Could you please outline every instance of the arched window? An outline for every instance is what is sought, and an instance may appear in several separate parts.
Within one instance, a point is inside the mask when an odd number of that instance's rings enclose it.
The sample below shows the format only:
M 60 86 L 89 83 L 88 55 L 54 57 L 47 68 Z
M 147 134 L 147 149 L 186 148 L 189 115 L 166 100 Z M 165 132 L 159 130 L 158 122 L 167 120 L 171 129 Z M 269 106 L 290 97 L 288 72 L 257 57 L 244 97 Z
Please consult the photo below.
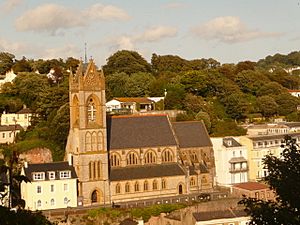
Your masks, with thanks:
M 113 152 L 110 156 L 110 163 L 111 167 L 116 167 L 120 166 L 120 156 L 118 154 L 114 153 Z
M 94 162 L 92 163 L 93 171 L 93 176 L 92 176 L 94 180 L 96 177 L 96 162 Z
M 162 162 L 172 162 L 173 160 L 173 156 L 172 152 L 168 149 L 167 149 L 163 151 L 162 154 Z
M 96 132 L 93 132 L 92 134 L 91 147 L 92 145 L 91 149 L 92 147 L 92 151 L 97 151 L 97 136 Z
M 140 191 L 139 190 L 139 183 L 137 181 L 134 186 L 135 193 L 136 192 Z
M 68 205 L 68 204 L 70 200 L 69 201 L 67 197 L 65 197 L 64 200 L 64 204 L 67 205 Z
M 201 179 L 201 183 L 207 183 L 208 182 L 206 176 L 203 176 Z
M 148 189 L 148 183 L 147 179 L 144 183 L 144 191 L 147 191 Z
M 121 192 L 121 186 L 118 182 L 118 184 L 116 184 L 116 191 L 115 189 L 116 193 L 116 194 L 120 194 Z
M 145 164 L 149 164 L 156 163 L 156 154 L 152 151 L 148 151 L 147 153 L 146 151 L 145 158 Z
M 191 158 L 193 162 L 198 162 L 198 158 L 196 153 L 194 152 L 191 154 Z
M 73 117 L 75 124 L 78 120 L 79 118 L 79 102 L 77 96 L 75 95 L 73 99 L 73 108 L 74 106 L 73 113 Z
M 192 187 L 196 186 L 196 181 L 194 177 L 191 177 L 190 180 L 190 186 Z
M 138 158 L 136 153 L 132 152 L 130 152 L 127 156 L 127 165 L 137 165 L 138 163 Z
M 93 98 L 90 98 L 88 101 L 87 109 L 88 121 L 89 122 L 95 122 L 96 120 L 96 106 L 94 101 Z
M 103 136 L 102 132 L 98 132 L 97 143 L 97 147 L 98 151 L 101 151 L 103 148 Z
M 89 165 L 89 179 L 91 180 L 93 178 L 92 173 L 92 162 L 90 162 Z
M 37 203 L 37 207 L 41 207 L 42 204 L 40 199 L 39 201 L 38 199 Z
M 161 183 L 162 189 L 166 189 L 166 180 L 164 179 L 163 178 Z
M 91 133 L 89 132 L 87 132 L 85 136 L 85 145 L 86 151 L 91 151 L 91 144 L 92 140 Z
M 51 206 L 54 206 L 55 204 L 55 200 L 53 199 L 52 198 L 50 202 Z
M 130 184 L 127 182 L 125 185 L 125 192 L 128 193 L 130 192 Z
M 157 181 L 155 179 L 152 184 L 152 188 L 153 190 L 157 190 L 158 188 Z

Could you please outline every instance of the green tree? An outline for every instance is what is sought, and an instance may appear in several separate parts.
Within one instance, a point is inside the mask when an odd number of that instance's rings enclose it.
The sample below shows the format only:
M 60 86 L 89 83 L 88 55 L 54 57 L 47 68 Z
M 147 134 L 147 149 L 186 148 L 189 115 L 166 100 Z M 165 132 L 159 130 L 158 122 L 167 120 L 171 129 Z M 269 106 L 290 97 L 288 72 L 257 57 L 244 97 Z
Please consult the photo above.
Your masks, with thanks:
M 276 82 L 269 82 L 265 84 L 258 90 L 257 95 L 258 96 L 270 95 L 274 95 L 275 96 L 283 93 L 287 91 L 283 86 Z
M 108 100 L 113 98 L 114 97 L 122 97 L 126 96 L 126 90 L 125 85 L 128 81 L 130 76 L 123 72 L 121 73 L 115 73 L 110 75 L 106 77 L 106 97 Z
M 209 111 L 208 109 L 208 105 L 204 99 L 200 96 L 196 96 L 190 93 L 186 95 L 184 101 L 183 100 L 184 108 L 186 111 L 190 111 L 196 114 L 201 111 Z
M 199 121 L 203 121 L 205 125 L 208 132 L 210 133 L 212 124 L 211 123 L 210 117 L 208 113 L 206 112 L 201 111 L 197 113 L 195 117 L 195 119 Z
M 226 120 L 222 121 L 218 121 L 212 128 L 211 136 L 216 137 L 233 136 L 237 136 L 246 135 L 247 131 L 247 130 L 239 126 L 238 126 L 236 122 L 231 120 Z
M 226 109 L 226 113 L 233 119 L 237 119 L 237 120 L 245 118 L 245 114 L 248 112 L 249 108 L 249 102 L 246 95 L 242 93 L 233 93 L 226 98 L 225 109 Z
M 26 58 L 26 57 L 22 56 L 24 57 L 20 60 L 16 60 L 12 68 L 14 72 L 14 73 L 25 72 L 32 72 L 32 68 L 30 63 Z
M 4 74 L 12 68 L 14 64 L 14 60 L 15 56 L 13 54 L 5 52 L 0 52 L 0 74 Z
M 245 198 L 239 203 L 244 205 L 246 211 L 251 216 L 251 220 L 250 224 L 261 225 L 293 225 L 300 224 L 300 214 L 299 210 L 300 204 L 300 191 L 299 187 L 300 183 L 300 177 L 299 173 L 300 169 L 300 154 L 299 147 L 296 143 L 296 140 L 288 136 L 285 139 L 285 144 L 284 149 L 279 158 L 272 155 L 267 155 L 264 160 L 264 166 L 268 171 L 268 175 L 263 179 L 277 195 L 276 197 L 276 201 L 268 201 L 251 198 Z
M 268 117 L 275 115 L 277 112 L 278 106 L 276 102 L 273 97 L 267 96 L 264 96 L 257 98 L 257 103 L 256 101 L 259 110 L 262 114 L 263 116 Z
M 133 73 L 142 72 L 151 72 L 151 65 L 138 53 L 134 51 L 122 50 L 118 51 L 108 58 L 107 61 L 106 65 L 103 66 L 103 71 L 106 76 L 115 73 L 121 73 L 123 72 L 129 75 Z
M 140 97 L 149 96 L 150 92 L 151 92 L 150 87 L 151 87 L 151 83 L 155 81 L 155 77 L 151 74 L 150 73 L 138 72 L 139 73 L 134 73 L 130 76 L 125 84 L 125 92 L 126 96 L 133 97 Z
M 278 111 L 279 115 L 281 115 L 285 116 L 293 112 L 297 111 L 297 107 L 299 104 L 299 100 L 298 98 L 293 96 L 288 93 L 284 93 L 284 94 L 277 95 L 275 98 L 275 100 L 278 105 Z
M 182 103 L 185 97 L 185 93 L 184 88 L 182 85 L 178 84 L 169 84 L 167 87 L 167 94 L 165 100 L 165 109 L 182 109 L 183 105 Z

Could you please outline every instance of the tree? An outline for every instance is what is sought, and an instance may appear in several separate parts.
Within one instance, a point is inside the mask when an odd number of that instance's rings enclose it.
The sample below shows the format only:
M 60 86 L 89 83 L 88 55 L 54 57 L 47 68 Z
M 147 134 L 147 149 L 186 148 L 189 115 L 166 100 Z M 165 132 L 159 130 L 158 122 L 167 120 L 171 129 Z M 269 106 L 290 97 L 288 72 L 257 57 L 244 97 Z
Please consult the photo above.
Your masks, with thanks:
M 22 56 L 24 57 L 20 60 L 16 60 L 15 63 L 12 68 L 14 72 L 14 73 L 25 72 L 31 72 L 32 70 L 31 64 L 29 62 L 26 58 L 27 57 Z
M 243 119 L 248 111 L 249 107 L 249 102 L 246 95 L 242 93 L 233 93 L 227 97 L 225 104 L 226 112 L 232 119 Z
M 238 136 L 245 135 L 247 132 L 247 130 L 237 125 L 235 121 L 229 120 L 226 120 L 222 121 L 218 121 L 212 129 L 212 133 L 211 136 L 215 137 L 234 136 Z
M 4 74 L 11 69 L 14 64 L 14 60 L 15 56 L 12 54 L 5 52 L 0 52 L 0 74 Z
M 264 96 L 257 98 L 257 103 L 256 101 L 259 110 L 262 114 L 263 116 L 268 117 L 272 116 L 277 113 L 278 106 L 276 102 L 273 97 L 267 96 Z
M 264 167 L 268 170 L 268 174 L 264 179 L 264 180 L 276 194 L 276 201 L 268 201 L 251 198 L 245 198 L 239 203 L 245 205 L 245 210 L 251 216 L 251 220 L 250 224 L 261 225 L 293 225 L 300 224 L 300 191 L 299 187 L 300 183 L 300 154 L 299 147 L 296 143 L 296 140 L 289 136 L 286 136 L 284 149 L 279 158 L 272 155 L 267 155 L 264 160 Z
M 195 119 L 199 121 L 203 121 L 205 125 L 208 132 L 210 132 L 211 128 L 211 124 L 212 126 L 209 114 L 206 112 L 200 111 L 200 113 L 199 111 L 195 117 Z
M 284 93 L 284 94 L 277 95 L 275 98 L 275 100 L 278 105 L 278 111 L 279 115 L 281 115 L 285 116 L 293 112 L 297 111 L 297 107 L 299 104 L 299 100 L 298 98 L 293 96 L 288 93 Z
M 124 50 L 120 50 L 122 51 L 118 51 L 108 58 L 107 61 L 106 65 L 103 66 L 103 71 L 106 76 L 115 73 L 119 73 L 123 72 L 129 75 L 133 73 L 142 72 L 151 72 L 151 65 L 138 53 L 134 51 Z
M 124 83 L 125 88 L 125 92 L 126 96 L 133 97 L 140 97 L 149 96 L 150 92 L 151 83 L 155 81 L 155 77 L 151 74 L 150 73 L 138 72 L 139 73 L 134 73 L 130 76 L 125 84 Z

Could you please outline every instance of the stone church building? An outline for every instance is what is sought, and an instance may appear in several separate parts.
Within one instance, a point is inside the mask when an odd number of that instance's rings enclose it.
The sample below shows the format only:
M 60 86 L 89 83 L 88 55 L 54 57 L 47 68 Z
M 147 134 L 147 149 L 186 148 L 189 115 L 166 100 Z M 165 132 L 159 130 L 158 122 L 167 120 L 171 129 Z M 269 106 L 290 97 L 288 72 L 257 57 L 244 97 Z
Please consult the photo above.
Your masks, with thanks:
M 95 204 L 107 204 L 128 201 L 180 195 L 198 192 L 210 192 L 213 188 L 213 179 L 215 172 L 214 157 L 212 144 L 204 125 L 202 122 L 171 122 L 166 115 L 146 115 L 106 116 L 105 79 L 103 72 L 99 70 L 91 59 L 88 64 L 80 63 L 75 74 L 71 73 L 69 82 L 70 108 L 70 128 L 66 151 L 66 157 L 72 157 L 74 167 L 78 177 L 78 197 L 84 205 Z

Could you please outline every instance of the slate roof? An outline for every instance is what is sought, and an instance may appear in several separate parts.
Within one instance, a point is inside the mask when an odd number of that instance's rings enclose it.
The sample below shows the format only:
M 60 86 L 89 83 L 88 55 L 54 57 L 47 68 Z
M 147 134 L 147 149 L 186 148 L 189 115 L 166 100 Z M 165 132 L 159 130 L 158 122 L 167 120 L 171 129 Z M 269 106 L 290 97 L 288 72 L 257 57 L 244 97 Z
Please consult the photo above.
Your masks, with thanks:
M 21 109 L 21 110 L 16 113 L 18 114 L 27 114 L 32 113 L 32 109 L 31 111 L 29 108 L 25 108 Z
M 177 176 L 184 176 L 185 174 L 184 170 L 176 163 L 171 163 L 169 164 L 161 164 L 147 165 L 135 166 L 127 167 L 115 168 L 111 168 L 110 175 L 110 180 L 113 181 L 134 180 L 139 179 L 156 178 L 160 177 Z
M 30 179 L 28 180 L 32 181 L 32 173 L 37 172 L 45 172 L 45 180 L 49 180 L 48 173 L 48 172 L 53 171 L 56 173 L 55 178 L 55 179 L 59 179 L 59 172 L 62 171 L 67 171 L 67 170 L 71 171 L 71 178 L 77 178 L 77 176 L 75 170 L 73 166 L 70 166 L 68 162 L 52 162 L 50 163 L 46 163 L 32 164 L 28 164 L 28 166 L 26 169 L 24 166 L 25 175 Z
M 256 182 L 247 182 L 243 183 L 235 184 L 233 186 L 237 188 L 243 189 L 247 190 L 252 191 L 258 190 L 269 189 L 268 185 L 262 183 Z
M 172 123 L 175 133 L 179 143 L 179 147 L 181 148 L 198 147 L 212 147 L 212 145 L 211 141 L 204 124 L 203 122 L 198 122 L 192 121 L 194 122 L 176 122 Z
M 198 165 L 196 166 L 197 165 L 193 166 L 189 166 L 190 174 L 191 175 L 197 175 L 197 174 L 196 170 L 199 169 L 200 171 L 200 173 L 209 173 L 209 171 L 207 167 L 202 163 L 200 163 L 198 167 Z
M 228 209 L 226 210 L 202 212 L 193 213 L 193 217 L 197 220 L 195 221 L 205 221 L 217 219 L 235 218 L 242 217 L 246 217 L 247 215 L 247 213 L 242 209 Z
M 173 134 L 169 121 L 166 115 L 148 115 L 144 116 L 124 116 L 108 117 L 107 122 L 108 150 L 118 149 L 151 147 L 168 146 L 172 146 L 177 145 L 176 141 Z
M 14 125 L 0 125 L 0 131 L 9 131 L 20 130 L 24 129 L 18 124 Z
M 229 138 L 223 138 L 223 145 L 228 148 L 229 147 L 241 147 L 242 145 L 237 141 L 233 138 L 231 137 L 227 137 Z M 228 143 L 231 142 L 231 145 Z

